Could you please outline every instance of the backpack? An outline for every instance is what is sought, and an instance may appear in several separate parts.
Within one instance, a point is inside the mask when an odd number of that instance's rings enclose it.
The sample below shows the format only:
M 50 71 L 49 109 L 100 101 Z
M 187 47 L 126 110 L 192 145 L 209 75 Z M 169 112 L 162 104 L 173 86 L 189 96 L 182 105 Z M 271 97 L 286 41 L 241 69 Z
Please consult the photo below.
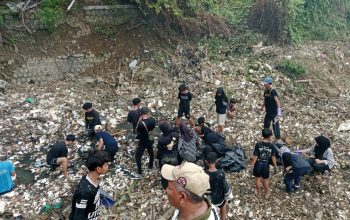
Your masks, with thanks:
M 196 140 L 194 137 L 190 142 L 186 142 L 181 138 L 179 138 L 178 147 L 178 152 L 180 157 L 184 160 L 190 162 L 195 162 L 198 154 L 197 151 Z

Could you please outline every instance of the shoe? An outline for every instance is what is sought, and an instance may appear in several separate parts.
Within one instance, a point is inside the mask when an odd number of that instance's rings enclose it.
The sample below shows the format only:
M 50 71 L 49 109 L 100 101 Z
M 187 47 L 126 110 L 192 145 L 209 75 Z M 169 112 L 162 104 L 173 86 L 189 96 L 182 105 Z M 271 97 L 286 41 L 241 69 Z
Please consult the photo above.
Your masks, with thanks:
M 294 188 L 294 192 L 301 190 L 300 189 L 300 185 L 295 185 Z
M 131 173 L 130 178 L 130 179 L 135 180 L 142 179 L 142 176 L 140 174 L 136 174 L 132 175 Z

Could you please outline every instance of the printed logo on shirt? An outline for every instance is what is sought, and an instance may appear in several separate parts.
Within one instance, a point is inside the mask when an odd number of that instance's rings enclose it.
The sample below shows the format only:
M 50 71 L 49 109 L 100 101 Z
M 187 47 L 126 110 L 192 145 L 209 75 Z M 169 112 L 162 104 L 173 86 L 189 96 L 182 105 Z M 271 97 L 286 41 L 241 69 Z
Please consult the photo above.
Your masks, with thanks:
M 99 209 L 97 209 L 97 210 L 93 212 L 88 214 L 88 219 L 91 220 L 97 220 L 99 215 Z
M 83 209 L 85 209 L 87 206 L 87 201 L 89 200 L 81 200 L 80 203 L 76 203 L 76 208 Z
M 271 155 L 272 153 L 272 149 L 270 147 L 264 146 L 260 146 L 259 149 L 260 155 L 260 159 L 264 160 L 268 159 Z
M 186 94 L 185 96 L 181 96 L 181 99 L 185 99 L 186 101 L 188 98 L 188 96 Z

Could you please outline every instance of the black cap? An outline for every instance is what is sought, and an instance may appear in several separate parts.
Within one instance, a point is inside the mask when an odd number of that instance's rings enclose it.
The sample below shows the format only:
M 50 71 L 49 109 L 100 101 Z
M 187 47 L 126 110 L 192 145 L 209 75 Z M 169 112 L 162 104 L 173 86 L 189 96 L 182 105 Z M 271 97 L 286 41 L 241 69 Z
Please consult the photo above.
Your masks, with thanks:
M 87 102 L 83 104 L 82 108 L 85 110 L 92 108 L 92 103 L 88 102 Z
M 138 98 L 134 98 L 132 101 L 133 105 L 137 105 L 141 103 L 141 100 Z
M 70 134 L 66 136 L 66 141 L 75 141 L 76 140 L 75 135 L 71 134 Z
M 141 110 L 141 114 L 144 115 L 148 113 L 149 113 L 150 110 L 146 107 L 142 107 Z

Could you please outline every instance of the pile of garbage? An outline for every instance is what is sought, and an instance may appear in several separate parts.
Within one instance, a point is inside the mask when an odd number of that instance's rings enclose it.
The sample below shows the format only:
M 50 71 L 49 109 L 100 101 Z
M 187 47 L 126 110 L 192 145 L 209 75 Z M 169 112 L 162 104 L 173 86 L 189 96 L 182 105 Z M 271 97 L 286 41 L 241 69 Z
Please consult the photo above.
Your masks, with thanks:
M 142 179 L 134 179 L 136 168 L 134 160 L 136 145 L 133 141 L 130 125 L 125 122 L 132 98 L 139 97 L 143 100 L 143 105 L 148 106 L 158 122 L 162 121 L 173 122 L 176 115 L 178 104 L 177 95 L 179 83 L 184 80 L 195 97 L 191 103 L 193 118 L 205 116 L 207 121 L 215 127 L 216 115 L 213 105 L 216 87 L 223 87 L 228 95 L 238 100 L 236 108 L 238 113 L 234 119 L 228 121 L 225 128 L 226 141 L 229 147 L 238 144 L 244 148 L 247 156 L 251 156 L 254 145 L 259 140 L 262 127 L 263 113 L 259 111 L 263 89 L 261 81 L 267 75 L 274 77 L 274 86 L 281 95 L 283 116 L 281 123 L 282 137 L 292 150 L 304 149 L 314 144 L 313 139 L 321 133 L 330 137 L 337 165 L 328 177 L 308 176 L 303 180 L 302 190 L 294 194 L 285 194 L 282 172 L 271 178 L 272 195 L 268 201 L 254 198 L 254 179 L 247 170 L 237 173 L 227 174 L 228 180 L 233 189 L 234 199 L 229 205 L 228 215 L 229 219 L 253 219 L 270 218 L 293 219 L 345 219 L 350 216 L 349 206 L 350 198 L 350 161 L 350 135 L 348 122 L 341 112 L 349 110 L 348 96 L 326 99 L 315 95 L 301 95 L 295 92 L 295 86 L 290 79 L 274 70 L 273 65 L 262 61 L 247 74 L 240 73 L 245 64 L 244 60 L 234 65 L 232 61 L 214 62 L 202 57 L 200 53 L 196 63 L 184 58 L 181 63 L 164 59 L 164 67 L 160 68 L 151 63 L 131 61 L 124 75 L 130 78 L 115 86 L 110 82 L 101 80 L 92 80 L 88 77 L 73 78 L 40 86 L 36 85 L 6 85 L 0 99 L 1 154 L 6 156 L 14 164 L 17 174 L 16 186 L 13 191 L 0 197 L 0 216 L 18 219 L 43 218 L 62 219 L 69 215 L 72 196 L 75 186 L 64 180 L 61 169 L 52 172 L 46 164 L 46 154 L 48 147 L 71 133 L 78 137 L 75 145 L 69 149 L 68 158 L 70 164 L 68 170 L 76 183 L 87 171 L 83 164 L 84 160 L 78 155 L 78 149 L 88 149 L 93 144 L 84 138 L 84 125 L 82 104 L 86 101 L 91 101 L 94 107 L 101 115 L 103 127 L 118 139 L 120 147 L 116 161 L 102 179 L 101 186 L 117 203 L 109 209 L 102 208 L 101 219 L 112 217 L 116 219 L 168 219 L 170 206 L 165 193 L 161 188 L 159 169 L 146 170 Z M 169 68 L 185 71 L 169 73 Z M 143 160 L 146 168 L 147 154 Z

